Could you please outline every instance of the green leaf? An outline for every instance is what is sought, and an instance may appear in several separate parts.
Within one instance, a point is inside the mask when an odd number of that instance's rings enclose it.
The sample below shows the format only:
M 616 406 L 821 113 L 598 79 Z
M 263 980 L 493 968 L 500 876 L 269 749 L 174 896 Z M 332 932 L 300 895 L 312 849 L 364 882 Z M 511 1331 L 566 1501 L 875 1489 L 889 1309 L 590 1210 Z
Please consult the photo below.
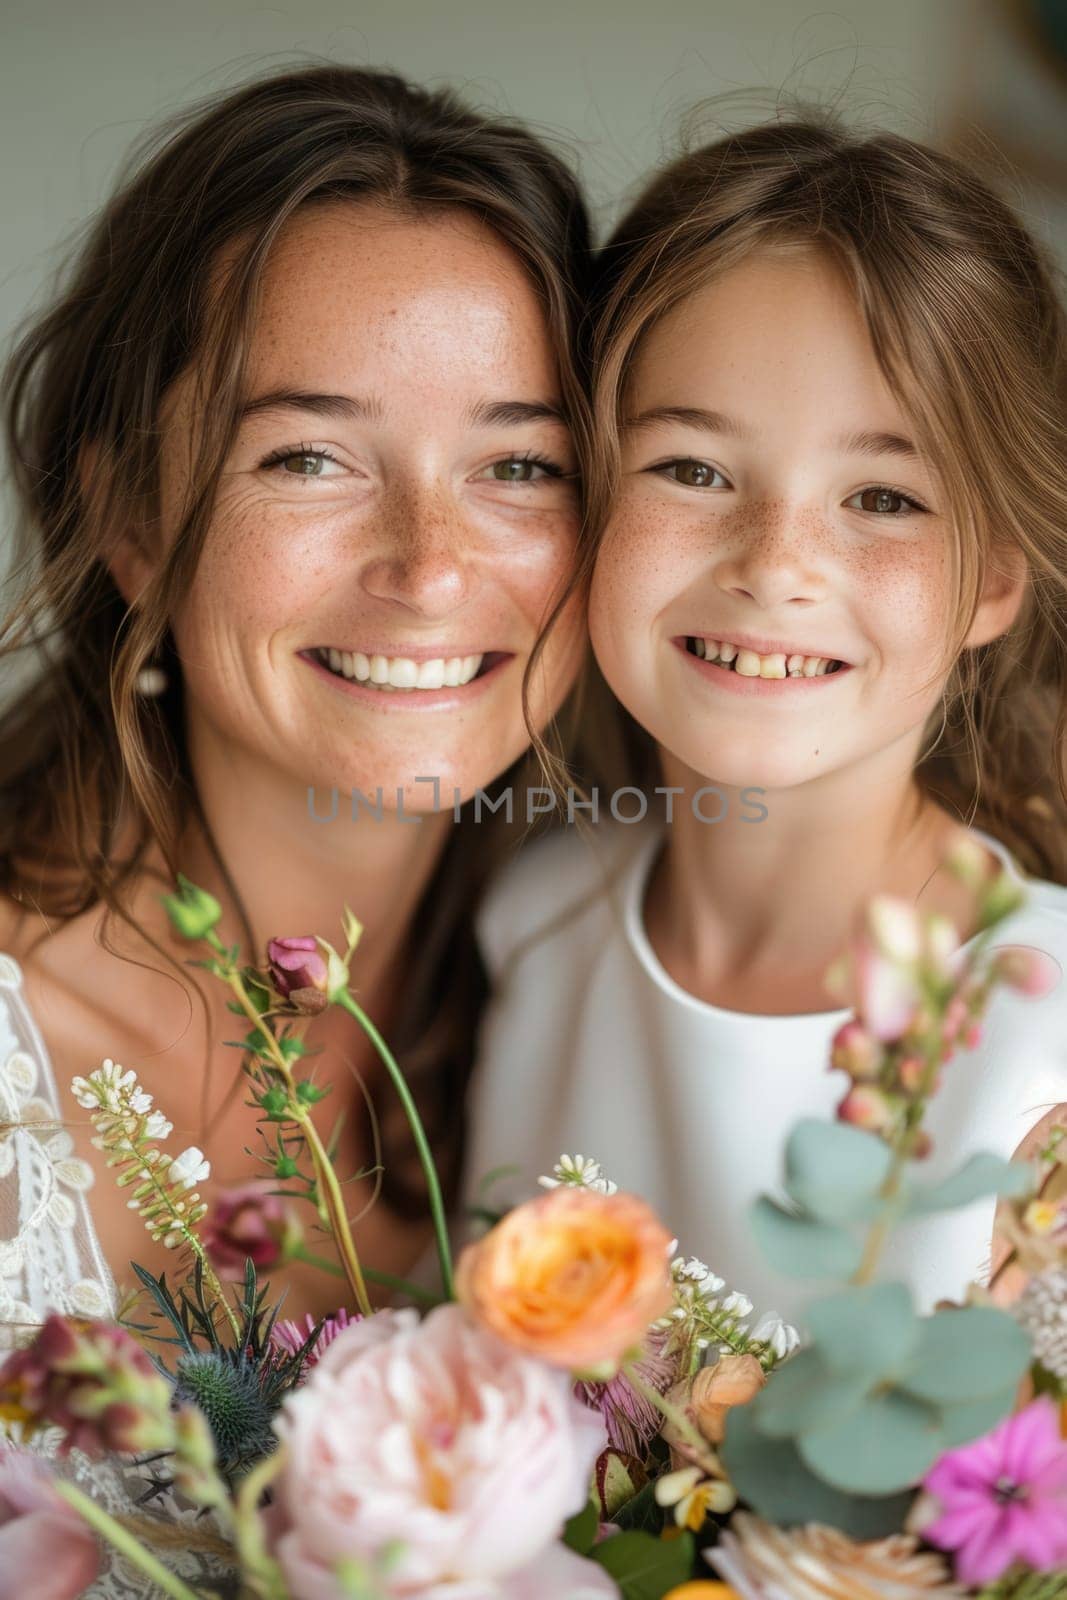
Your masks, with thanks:
M 654 1496 L 654 1484 L 649 1482 L 630 1500 L 619 1506 L 611 1519 L 624 1531 L 635 1531 L 642 1530 L 657 1534 L 663 1526 L 664 1518 L 662 1510 L 657 1506 Z
M 953 1448 L 968 1443 L 990 1431 L 1015 1410 L 1018 1385 L 1014 1384 L 997 1394 L 985 1397 L 981 1400 L 943 1407 L 941 1414 L 946 1448 Z
M 870 1495 L 887 1495 L 916 1484 L 944 1448 L 944 1436 L 937 1411 L 925 1403 L 895 1391 L 868 1397 L 861 1406 L 843 1420 L 811 1431 L 797 1441 L 798 1452 L 810 1469 L 834 1487 Z
M 871 1380 L 894 1374 L 904 1366 L 917 1346 L 921 1325 L 914 1311 L 910 1293 L 904 1284 L 891 1282 L 852 1287 L 809 1304 L 805 1316 L 813 1342 L 826 1365 L 836 1373 L 865 1373 Z
M 565 1525 L 561 1537 L 564 1544 L 570 1549 L 583 1556 L 592 1549 L 599 1525 L 599 1509 L 592 1497 L 582 1510 L 569 1519 Z
M 1006 1161 L 988 1152 L 981 1152 L 972 1156 L 950 1177 L 935 1185 L 910 1186 L 904 1216 L 920 1215 L 968 1205 L 978 1199 L 993 1195 L 1018 1197 L 1031 1191 L 1035 1186 L 1035 1170 L 1031 1163 Z
M 591 1559 L 604 1568 L 618 1583 L 624 1600 L 661 1600 L 671 1589 L 690 1579 L 694 1558 L 694 1542 L 691 1534 L 685 1533 L 677 1539 L 663 1540 L 642 1532 L 624 1532 L 606 1539 L 592 1550 Z
M 889 1498 L 873 1498 L 842 1493 L 809 1471 L 790 1440 L 770 1440 L 758 1430 L 751 1405 L 733 1408 L 728 1414 L 725 1440 L 720 1453 L 740 1497 L 768 1521 L 784 1527 L 813 1522 L 835 1527 L 857 1539 L 877 1539 L 900 1530 L 913 1497 L 910 1493 Z M 771 1380 L 775 1384 L 790 1368 L 792 1361 Z
M 862 1248 L 859 1242 L 842 1227 L 789 1212 L 767 1196 L 761 1196 L 750 1209 L 749 1221 L 756 1240 L 770 1264 L 778 1271 L 802 1278 L 850 1278 L 858 1268 L 862 1257 Z
M 642 1487 L 649 1481 L 642 1462 L 636 1457 L 608 1447 L 598 1457 L 595 1468 L 595 1489 L 598 1496 L 602 1514 L 606 1520 L 614 1520 L 615 1512 L 623 1505 L 631 1501 Z
M 877 1195 L 888 1173 L 891 1156 L 888 1145 L 871 1134 L 842 1123 L 804 1119 L 795 1126 L 786 1146 L 786 1189 L 797 1204 L 819 1220 L 829 1222 L 852 1222 L 870 1220 L 882 1207 Z
M 898 1380 L 900 1387 L 909 1393 L 942 1405 L 979 1400 L 1019 1382 L 1033 1358 L 1028 1337 L 1009 1312 L 993 1307 L 974 1306 L 936 1313 L 920 1323 L 919 1341 L 911 1364 Z
M 830 1371 L 814 1348 L 801 1351 L 776 1372 L 773 1378 L 750 1404 L 758 1430 L 772 1438 L 795 1437 L 825 1422 L 836 1421 L 861 1405 L 871 1386 L 871 1379 L 866 1373 L 845 1375 Z

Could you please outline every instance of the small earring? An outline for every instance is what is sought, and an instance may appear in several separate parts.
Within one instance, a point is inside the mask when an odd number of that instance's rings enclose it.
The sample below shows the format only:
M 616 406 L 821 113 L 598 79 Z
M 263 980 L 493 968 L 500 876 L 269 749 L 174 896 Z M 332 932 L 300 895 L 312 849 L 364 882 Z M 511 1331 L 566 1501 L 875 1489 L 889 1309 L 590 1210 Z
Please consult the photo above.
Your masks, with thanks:
M 146 665 L 140 669 L 135 680 L 135 691 L 140 695 L 147 697 L 157 697 L 165 691 L 169 682 L 167 673 L 159 665 Z

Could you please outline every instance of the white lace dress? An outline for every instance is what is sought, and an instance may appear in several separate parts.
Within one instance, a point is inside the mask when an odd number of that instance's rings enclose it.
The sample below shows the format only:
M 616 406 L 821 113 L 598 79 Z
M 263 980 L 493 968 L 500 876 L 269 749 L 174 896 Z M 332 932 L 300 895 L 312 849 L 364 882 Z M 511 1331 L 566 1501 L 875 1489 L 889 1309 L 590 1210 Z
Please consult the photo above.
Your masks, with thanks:
M 25 1341 L 52 1311 L 80 1317 L 107 1318 L 116 1315 L 116 1289 L 94 1229 L 88 1198 L 95 1176 L 89 1164 L 74 1154 L 72 1137 L 62 1124 L 58 1091 L 50 1059 L 25 998 L 21 969 L 13 957 L 0 952 L 0 1354 Z M 60 1432 L 52 1428 L 36 1435 L 31 1448 L 50 1457 L 56 1470 L 68 1476 L 115 1517 L 133 1514 L 150 1481 L 146 1468 L 90 1460 L 75 1450 L 64 1464 L 56 1458 Z M 101 1576 L 85 1593 L 100 1600 L 144 1600 L 162 1593 L 109 1546 L 104 1552 Z M 177 1546 L 162 1559 L 189 1584 L 217 1589 L 220 1576 L 197 1551 Z M 186 1522 L 198 1514 L 167 1497 L 152 1504 L 169 1516 Z M 0 1423 L 0 1449 L 15 1443 L 14 1428 L 5 1436 L 5 1424 Z

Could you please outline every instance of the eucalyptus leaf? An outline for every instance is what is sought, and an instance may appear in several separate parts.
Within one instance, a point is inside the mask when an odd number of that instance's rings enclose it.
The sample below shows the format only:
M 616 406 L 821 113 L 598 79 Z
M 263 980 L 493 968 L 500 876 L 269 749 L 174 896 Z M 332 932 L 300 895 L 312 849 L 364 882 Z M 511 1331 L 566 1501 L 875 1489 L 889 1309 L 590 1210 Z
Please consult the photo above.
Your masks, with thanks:
M 904 1216 L 921 1215 L 968 1205 L 979 1199 L 994 1195 L 1018 1197 L 1032 1191 L 1035 1186 L 1035 1169 L 1031 1163 L 1007 1161 L 988 1152 L 979 1152 L 971 1157 L 950 1177 L 934 1185 L 910 1185 Z
M 750 1226 L 766 1258 L 775 1269 L 789 1275 L 808 1279 L 825 1277 L 847 1279 L 858 1269 L 862 1256 L 862 1247 L 859 1241 L 839 1225 L 819 1221 L 788 1211 L 767 1196 L 761 1196 L 749 1210 Z
M 833 1487 L 870 1495 L 890 1494 L 915 1484 L 931 1466 L 946 1444 L 939 1414 L 935 1408 L 902 1393 L 893 1391 L 868 1397 L 861 1406 L 839 1422 L 808 1432 L 796 1442 L 799 1453 L 809 1468 Z
M 642 1532 L 624 1532 L 608 1538 L 593 1548 L 590 1558 L 604 1568 L 618 1583 L 624 1600 L 661 1600 L 669 1591 L 690 1579 L 694 1562 L 695 1547 L 692 1535 L 687 1532 L 677 1539 L 662 1540 Z
M 974 1401 L 999 1392 L 1021 1379 L 1033 1358 L 1028 1337 L 1009 1312 L 995 1307 L 974 1306 L 935 1313 L 921 1322 L 918 1342 L 911 1365 L 898 1379 L 899 1386 L 909 1393 L 944 1405 Z
M 910 1292 L 902 1283 L 890 1282 L 851 1287 L 813 1302 L 807 1307 L 806 1318 L 812 1341 L 826 1365 L 836 1373 L 862 1372 L 872 1379 L 893 1375 L 906 1366 L 918 1345 L 921 1324 L 914 1311 Z
M 814 1522 L 839 1529 L 856 1539 L 878 1539 L 900 1531 L 913 1497 L 909 1494 L 878 1498 L 843 1493 L 809 1472 L 791 1440 L 771 1440 L 758 1430 L 751 1405 L 733 1408 L 728 1414 L 725 1440 L 719 1452 L 741 1499 L 772 1523 L 784 1527 Z M 783 1366 L 774 1383 L 789 1369 Z
M 968 1443 L 990 1431 L 1015 1410 L 1018 1386 L 1014 1384 L 998 1394 L 957 1405 L 943 1407 L 941 1412 L 946 1448 L 953 1448 Z
M 801 1351 L 774 1373 L 772 1379 L 750 1404 L 758 1430 L 772 1438 L 795 1437 L 824 1422 L 836 1421 L 861 1405 L 871 1386 L 871 1378 L 866 1374 L 840 1374 L 829 1370 L 815 1349 Z
M 797 1205 L 820 1221 L 848 1223 L 869 1220 L 881 1209 L 878 1194 L 888 1172 L 892 1154 L 885 1143 L 873 1135 L 843 1123 L 804 1119 L 794 1127 L 785 1149 L 786 1188 Z

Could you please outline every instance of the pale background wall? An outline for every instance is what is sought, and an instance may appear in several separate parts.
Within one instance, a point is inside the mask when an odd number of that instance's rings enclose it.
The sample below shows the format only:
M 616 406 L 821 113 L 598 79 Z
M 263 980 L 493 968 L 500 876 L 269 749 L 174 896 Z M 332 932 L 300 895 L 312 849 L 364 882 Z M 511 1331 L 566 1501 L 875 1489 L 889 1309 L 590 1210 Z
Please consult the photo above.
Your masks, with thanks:
M 214 90 L 235 85 L 256 72 L 315 58 L 389 66 L 423 81 L 453 83 L 479 104 L 522 116 L 565 142 L 587 183 L 601 229 L 609 225 L 621 197 L 672 147 L 682 113 L 707 97 L 752 90 L 740 105 L 718 103 L 712 117 L 728 127 L 769 114 L 777 94 L 830 96 L 858 120 L 950 145 L 962 130 L 987 130 L 1020 172 L 1037 172 L 1037 183 L 1019 179 L 1016 197 L 1037 230 L 1067 249 L 1067 89 L 1053 68 L 1035 68 L 1022 34 L 1007 23 L 1013 0 L 844 0 L 825 8 L 799 0 L 400 0 L 0 0 L 2 51 L 0 70 L 0 345 L 6 347 L 15 326 L 44 297 L 64 240 L 103 200 L 125 152 L 149 124 Z M 0 497 L 0 551 L 9 526 Z

